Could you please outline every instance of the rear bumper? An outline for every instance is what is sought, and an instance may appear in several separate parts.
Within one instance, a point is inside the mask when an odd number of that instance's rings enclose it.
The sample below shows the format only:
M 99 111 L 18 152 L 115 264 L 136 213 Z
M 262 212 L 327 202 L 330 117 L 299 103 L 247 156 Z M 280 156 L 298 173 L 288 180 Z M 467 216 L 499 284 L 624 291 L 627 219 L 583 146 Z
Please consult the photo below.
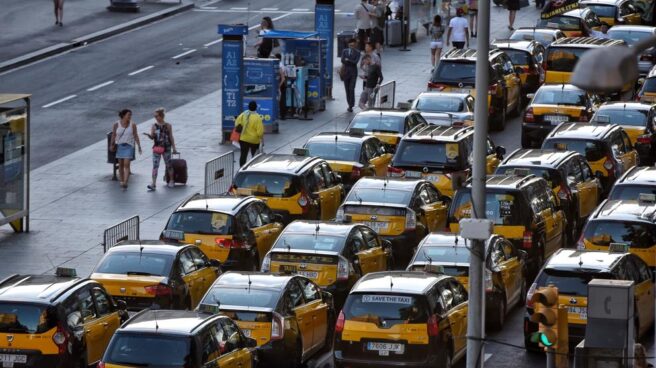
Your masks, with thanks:
M 14 363 L 13 368 L 20 368 L 35 367 L 42 368 L 66 368 L 74 366 L 74 361 L 71 356 L 53 355 L 44 355 L 39 352 L 40 351 L 30 350 L 0 349 L 0 354 L 6 354 L 27 355 L 27 363 L 24 364 L 20 363 Z
M 522 122 L 522 137 L 530 138 L 532 140 L 540 142 L 544 140 L 546 137 L 555 127 L 550 125 L 543 125 L 532 123 L 526 123 Z
M 344 357 L 342 351 L 334 348 L 333 355 L 333 359 L 335 368 L 339 368 L 347 366 L 350 367 L 395 367 L 434 367 L 438 366 L 437 355 L 435 354 L 428 354 L 424 360 L 400 361 L 383 360 L 384 358 L 373 360 L 350 358 Z

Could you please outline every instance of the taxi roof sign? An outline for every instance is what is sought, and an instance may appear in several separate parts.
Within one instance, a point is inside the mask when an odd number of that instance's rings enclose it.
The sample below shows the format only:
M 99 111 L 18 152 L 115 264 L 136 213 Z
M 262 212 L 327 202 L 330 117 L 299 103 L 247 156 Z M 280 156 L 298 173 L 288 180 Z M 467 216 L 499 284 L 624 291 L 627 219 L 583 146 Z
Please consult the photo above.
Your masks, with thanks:
M 300 156 L 309 156 L 309 150 L 305 148 L 294 148 L 293 151 L 293 155 Z
M 56 270 L 55 275 L 59 277 L 77 277 L 77 274 L 76 269 L 72 268 L 61 267 L 57 267 Z
M 164 230 L 162 233 L 162 238 L 166 240 L 175 240 L 179 241 L 184 240 L 185 235 L 183 231 L 177 230 Z
M 656 194 L 650 193 L 640 193 L 638 199 L 640 204 L 652 204 L 656 203 Z
M 629 244 L 625 243 L 610 243 L 609 248 L 609 252 L 614 253 L 628 253 L 629 251 Z
M 198 308 L 201 313 L 213 314 L 217 314 L 220 313 L 220 309 L 219 305 L 215 305 L 202 303 Z

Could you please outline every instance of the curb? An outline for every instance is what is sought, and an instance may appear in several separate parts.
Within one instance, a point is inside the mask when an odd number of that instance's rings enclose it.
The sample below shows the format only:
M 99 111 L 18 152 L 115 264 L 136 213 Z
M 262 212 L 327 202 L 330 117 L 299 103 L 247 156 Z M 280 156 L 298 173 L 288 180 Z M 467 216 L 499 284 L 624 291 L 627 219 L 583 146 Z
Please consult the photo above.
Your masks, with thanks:
M 191 3 L 183 4 L 159 11 L 143 17 L 98 31 L 81 37 L 76 38 L 67 43 L 60 43 L 32 52 L 4 62 L 0 63 L 0 73 L 22 66 L 32 63 L 39 60 L 71 50 L 75 48 L 105 39 L 118 34 L 126 32 L 145 25 L 177 14 L 194 8 L 195 4 Z

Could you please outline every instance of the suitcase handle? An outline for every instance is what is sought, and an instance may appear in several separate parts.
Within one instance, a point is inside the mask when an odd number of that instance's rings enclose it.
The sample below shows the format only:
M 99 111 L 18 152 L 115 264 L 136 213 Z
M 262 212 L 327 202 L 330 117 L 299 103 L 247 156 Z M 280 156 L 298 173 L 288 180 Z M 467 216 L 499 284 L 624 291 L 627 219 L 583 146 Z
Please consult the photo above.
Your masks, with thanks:
M 181 158 L 181 153 L 178 151 L 172 153 L 172 157 L 177 155 L 178 158 Z

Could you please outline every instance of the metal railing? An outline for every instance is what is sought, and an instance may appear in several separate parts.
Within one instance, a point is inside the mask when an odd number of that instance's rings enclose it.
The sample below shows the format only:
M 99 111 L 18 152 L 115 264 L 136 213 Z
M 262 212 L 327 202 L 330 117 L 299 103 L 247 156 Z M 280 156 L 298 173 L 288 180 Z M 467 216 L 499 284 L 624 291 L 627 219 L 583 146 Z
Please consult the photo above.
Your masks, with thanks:
M 103 244 L 104 252 L 121 242 L 127 240 L 140 240 L 140 220 L 138 215 L 130 218 L 104 230 L 103 239 Z
M 230 151 L 205 163 L 205 171 L 204 194 L 207 195 L 219 195 L 227 193 L 230 188 L 234 174 L 234 168 L 235 164 L 234 157 L 234 151 Z

